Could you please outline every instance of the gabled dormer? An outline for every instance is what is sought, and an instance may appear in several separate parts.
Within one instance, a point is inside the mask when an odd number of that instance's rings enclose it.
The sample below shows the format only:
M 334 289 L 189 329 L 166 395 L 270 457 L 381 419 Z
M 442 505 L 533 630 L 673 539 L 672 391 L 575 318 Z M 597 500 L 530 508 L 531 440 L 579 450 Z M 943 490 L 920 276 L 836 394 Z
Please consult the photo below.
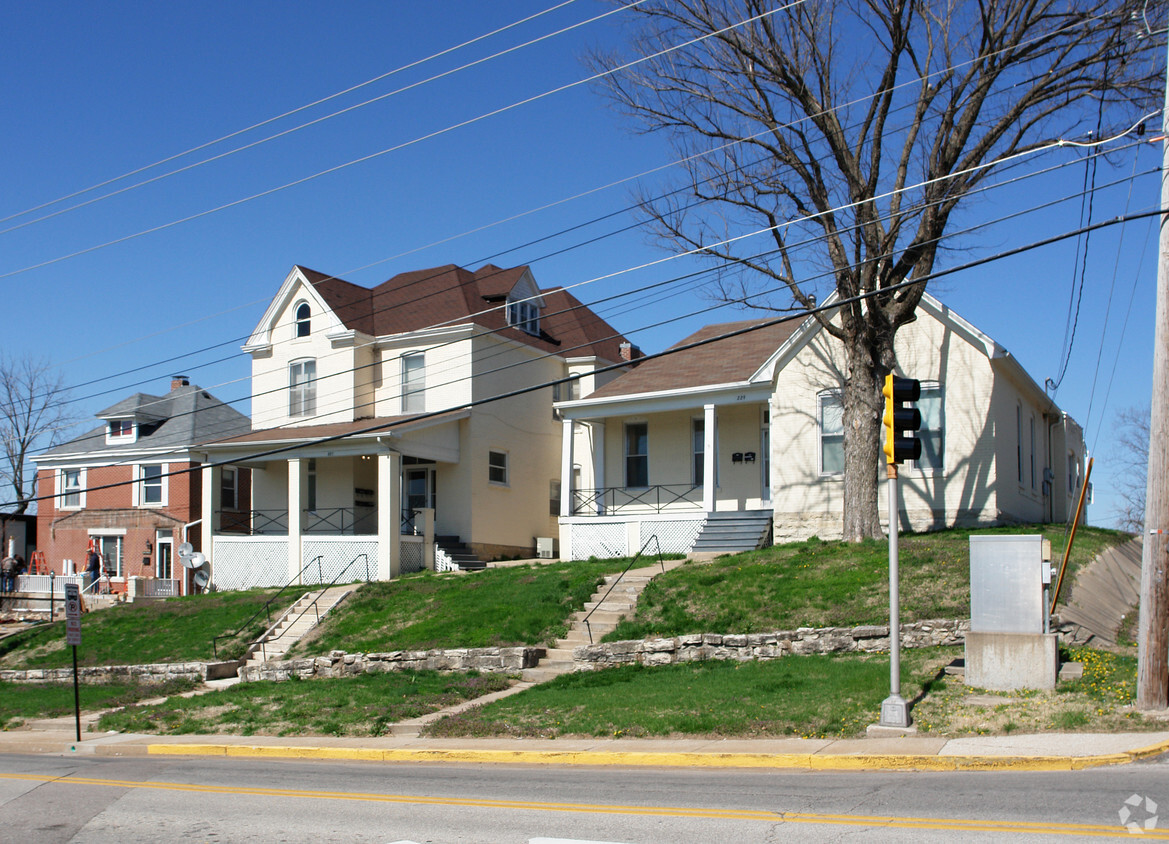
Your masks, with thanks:
M 506 317 L 508 325 L 536 337 L 541 336 L 541 316 L 545 305 L 543 297 L 532 276 L 526 269 L 519 279 L 506 294 Z
M 362 310 L 368 310 L 369 290 L 300 266 L 294 266 L 242 349 L 254 356 L 263 356 L 271 353 L 274 345 L 309 343 L 315 338 L 326 338 L 334 347 L 352 344 L 357 326 L 345 324 L 350 321 L 346 312 L 353 303 L 360 303 Z

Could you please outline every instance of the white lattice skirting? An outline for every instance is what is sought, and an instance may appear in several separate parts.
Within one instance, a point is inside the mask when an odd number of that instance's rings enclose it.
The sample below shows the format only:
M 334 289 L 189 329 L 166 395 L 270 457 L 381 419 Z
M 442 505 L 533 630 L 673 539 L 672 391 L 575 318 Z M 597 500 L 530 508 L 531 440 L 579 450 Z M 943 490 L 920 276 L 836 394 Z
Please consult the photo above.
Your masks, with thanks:
M 627 519 L 607 518 L 572 520 L 561 524 L 561 559 L 608 558 L 630 556 L 637 553 L 651 537 L 657 536 L 661 551 L 665 553 L 687 553 L 692 548 L 704 521 L 702 517 L 659 517 L 633 516 Z M 645 553 L 656 553 L 659 548 L 651 542 Z
M 219 590 L 241 590 L 259 587 L 282 586 L 289 581 L 288 566 L 288 541 L 286 537 L 215 537 L 211 583 Z

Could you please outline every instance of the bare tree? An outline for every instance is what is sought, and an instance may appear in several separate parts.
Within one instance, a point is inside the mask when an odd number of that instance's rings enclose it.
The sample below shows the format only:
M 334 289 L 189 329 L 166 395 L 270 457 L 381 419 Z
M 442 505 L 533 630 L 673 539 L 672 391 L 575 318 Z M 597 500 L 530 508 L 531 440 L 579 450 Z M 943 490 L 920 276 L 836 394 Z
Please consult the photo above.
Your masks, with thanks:
M 1150 409 L 1146 407 L 1142 409 L 1134 408 L 1123 409 L 1118 415 L 1116 429 L 1116 447 L 1115 463 L 1117 470 L 1116 487 L 1121 503 L 1115 513 L 1118 525 L 1124 530 L 1139 534 L 1143 531 L 1144 521 L 1150 427 Z
M 607 92 L 646 130 L 666 132 L 688 164 L 684 193 L 642 202 L 655 234 L 670 248 L 696 251 L 725 267 L 717 296 L 754 307 L 806 309 L 832 292 L 847 302 L 836 312 L 815 317 L 844 348 L 844 536 L 851 540 L 880 535 L 876 470 L 880 453 L 881 379 L 895 367 L 894 336 L 914 315 L 931 271 L 954 213 L 991 172 L 1018 155 L 1066 137 L 1083 137 L 1104 115 L 1126 130 L 1139 116 L 1135 103 L 1157 89 L 1156 62 L 1138 60 L 1151 46 L 1133 0 L 799 0 L 783 5 L 767 0 L 650 0 L 630 10 L 640 18 L 631 58 L 594 54 L 595 67 L 625 67 L 606 79 Z M 762 238 L 732 239 L 755 230 Z
M 0 437 L 4 443 L 0 464 L 0 482 L 11 491 L 12 513 L 25 513 L 35 495 L 35 475 L 27 459 L 34 450 L 50 446 L 57 442 L 61 432 L 76 420 L 68 408 L 68 392 L 61 377 L 52 370 L 46 362 L 27 357 L 12 357 L 0 355 Z

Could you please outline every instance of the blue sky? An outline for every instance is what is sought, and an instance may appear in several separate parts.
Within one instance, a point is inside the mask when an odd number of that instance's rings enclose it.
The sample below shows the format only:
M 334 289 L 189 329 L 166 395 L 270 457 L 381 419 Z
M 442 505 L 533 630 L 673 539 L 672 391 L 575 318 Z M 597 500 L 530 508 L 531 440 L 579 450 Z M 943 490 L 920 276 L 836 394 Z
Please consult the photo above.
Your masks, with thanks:
M 619 44 L 625 17 L 621 13 L 156 182 L 37 222 L 38 217 L 283 131 L 601 14 L 611 6 L 580 0 L 502 33 L 207 149 L 28 215 L 21 212 L 202 145 L 410 64 L 553 6 L 554 2 L 310 3 L 22 3 L 0 0 L 0 29 L 8 35 L 0 60 L 5 130 L 0 142 L 0 273 L 7 354 L 43 356 L 61 369 L 86 417 L 133 391 L 163 392 L 170 373 L 181 371 L 225 401 L 247 398 L 249 361 L 238 347 L 294 263 L 371 286 L 400 271 L 443 264 L 529 264 L 542 286 L 573 285 L 666 257 L 637 229 L 544 257 L 632 223 L 628 213 L 556 237 L 559 232 L 628 207 L 634 183 L 596 190 L 672 162 L 664 139 L 636 134 L 591 85 L 578 85 L 484 119 L 478 117 L 588 76 L 580 57 L 589 47 Z M 1093 522 L 1106 523 L 1111 509 L 1110 430 L 1119 409 L 1149 402 L 1156 261 L 1156 226 L 1144 221 L 1095 233 L 1087 246 L 1087 272 L 1069 364 L 1056 400 L 1082 424 L 1096 457 Z M 948 278 L 930 291 L 1012 352 L 1039 383 L 1057 374 L 1065 341 L 1072 281 L 1085 244 L 1071 241 Z M 757 315 L 715 310 L 694 290 L 678 290 L 667 299 L 598 310 L 646 351 L 660 350 L 704 323 Z M 966 262 L 1079 226 L 1079 201 L 1058 205 L 962 240 L 941 264 Z M 1080 189 L 1082 164 L 981 197 L 958 222 L 962 224 L 1045 203 Z M 1159 180 L 1148 175 L 1096 193 L 1093 220 L 1157 207 Z M 581 286 L 575 293 L 588 303 L 696 268 L 684 259 Z M 1096 177 L 1100 185 L 1157 167 L 1159 144 L 1119 153 Z M 1026 162 L 1026 172 L 1078 160 L 1080 153 L 1069 148 Z M 375 157 L 249 201 L 239 201 L 371 155 Z M 651 190 L 668 177 L 656 173 L 641 180 Z M 646 328 L 666 317 L 681 317 L 669 326 Z M 528 213 L 590 190 L 583 198 Z

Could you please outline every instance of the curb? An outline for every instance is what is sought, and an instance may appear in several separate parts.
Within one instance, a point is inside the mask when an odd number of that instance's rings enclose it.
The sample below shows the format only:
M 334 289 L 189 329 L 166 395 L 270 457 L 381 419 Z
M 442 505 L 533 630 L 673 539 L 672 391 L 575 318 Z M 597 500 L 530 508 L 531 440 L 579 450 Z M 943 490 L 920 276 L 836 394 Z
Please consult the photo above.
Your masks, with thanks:
M 733 767 L 831 771 L 890 770 L 921 771 L 1067 771 L 1130 763 L 1169 752 L 1169 741 L 1132 751 L 1083 757 L 1059 756 L 960 756 L 869 754 L 845 755 L 799 754 L 651 752 L 639 751 L 584 751 L 393 749 L 240 745 L 207 743 L 195 744 L 151 744 L 144 747 L 147 755 L 174 755 L 338 760 L 394 763 L 434 763 L 727 768 Z M 99 755 L 114 755 L 120 749 L 112 746 L 99 750 Z

